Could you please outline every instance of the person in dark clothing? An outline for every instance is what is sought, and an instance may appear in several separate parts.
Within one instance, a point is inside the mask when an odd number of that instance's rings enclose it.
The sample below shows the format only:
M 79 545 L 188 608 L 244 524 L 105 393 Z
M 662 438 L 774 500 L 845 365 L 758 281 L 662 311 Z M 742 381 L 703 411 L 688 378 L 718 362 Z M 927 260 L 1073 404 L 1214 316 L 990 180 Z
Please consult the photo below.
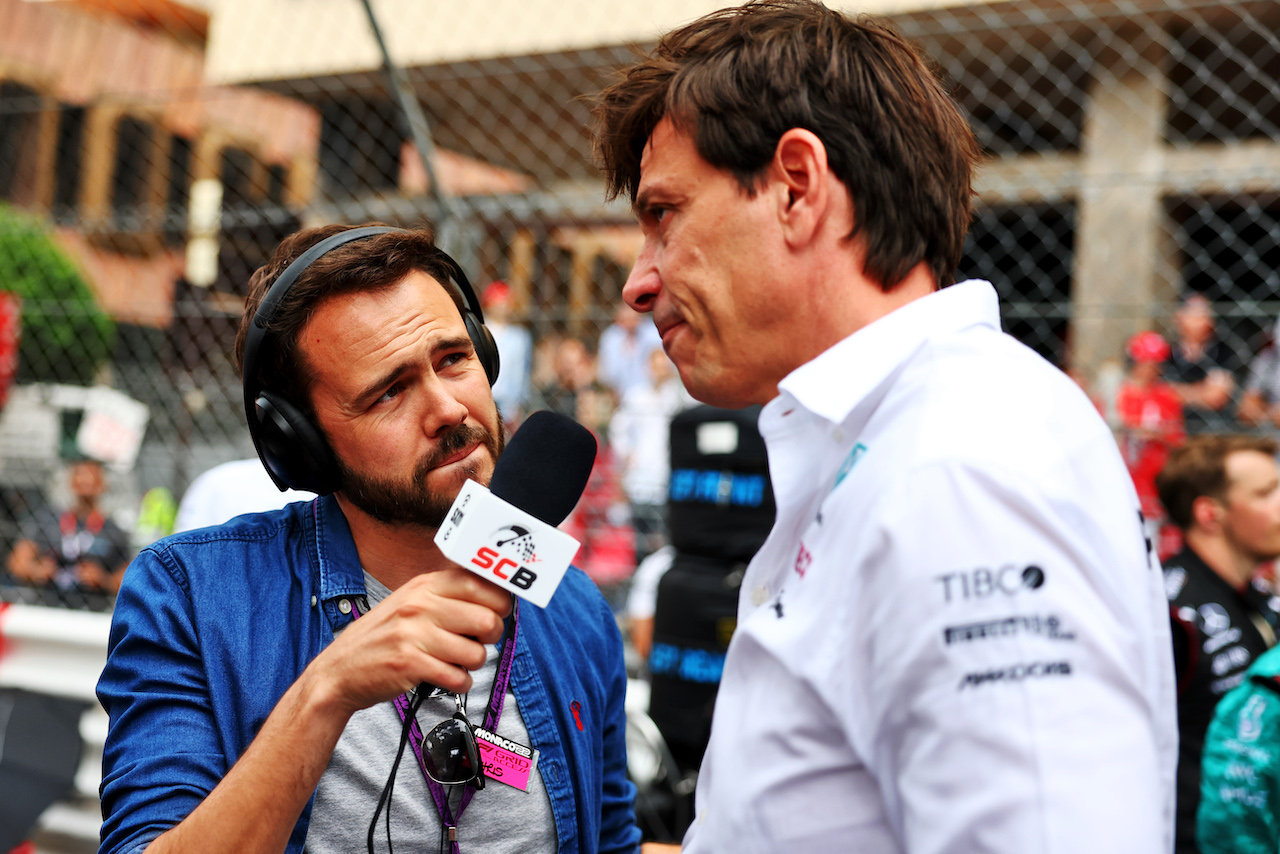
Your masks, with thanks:
M 1251 662 L 1275 643 L 1280 620 L 1280 598 L 1256 572 L 1261 564 L 1280 556 L 1280 468 L 1276 464 L 1277 442 L 1256 436 L 1207 434 L 1192 437 L 1173 453 L 1156 481 L 1159 496 L 1173 522 L 1183 531 L 1185 548 L 1165 563 L 1165 581 L 1171 609 L 1175 666 L 1178 676 L 1178 710 L 1180 741 L 1177 786 L 1176 852 L 1196 852 L 1195 822 L 1200 793 L 1201 762 L 1205 733 L 1219 699 L 1242 681 Z
M 1221 431 L 1231 423 L 1230 407 L 1236 387 L 1234 374 L 1239 365 L 1235 355 L 1216 334 L 1212 303 L 1202 294 L 1193 292 L 1184 296 L 1174 316 L 1177 338 L 1163 371 L 1165 380 L 1171 384 L 1183 403 L 1187 433 Z
M 40 508 L 22 523 L 21 536 L 7 559 L 7 568 L 14 579 L 29 585 L 53 591 L 66 601 L 80 605 L 87 595 L 95 596 L 96 607 L 107 607 L 105 596 L 116 593 L 133 551 L 129 536 L 102 510 L 101 499 L 108 487 L 102 462 L 86 457 L 69 463 L 68 474 L 72 500 L 66 508 L 50 506 Z

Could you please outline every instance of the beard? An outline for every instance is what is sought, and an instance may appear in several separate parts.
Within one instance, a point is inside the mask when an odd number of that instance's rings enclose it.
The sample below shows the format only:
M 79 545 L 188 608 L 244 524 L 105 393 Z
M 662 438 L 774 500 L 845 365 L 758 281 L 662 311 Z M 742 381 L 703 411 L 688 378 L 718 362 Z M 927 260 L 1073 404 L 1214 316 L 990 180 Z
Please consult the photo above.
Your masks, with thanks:
M 495 463 L 506 442 L 500 419 L 496 434 L 483 426 L 460 425 L 444 435 L 437 447 L 419 460 L 409 478 L 397 479 L 372 475 L 354 470 L 339 458 L 337 462 L 342 493 L 358 508 L 379 522 L 435 529 L 440 527 L 460 488 L 453 488 L 443 491 L 429 489 L 427 485 L 428 474 L 448 457 L 478 441 L 486 447 Z M 466 473 L 470 479 L 479 480 L 479 469 L 469 463 Z

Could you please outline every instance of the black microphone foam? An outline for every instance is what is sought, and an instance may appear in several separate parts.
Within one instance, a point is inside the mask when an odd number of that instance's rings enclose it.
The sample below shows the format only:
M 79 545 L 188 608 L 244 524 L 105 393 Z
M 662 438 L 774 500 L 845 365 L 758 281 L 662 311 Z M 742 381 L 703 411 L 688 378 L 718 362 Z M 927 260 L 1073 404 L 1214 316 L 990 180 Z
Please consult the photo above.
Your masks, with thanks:
M 587 484 L 597 453 L 597 443 L 591 432 L 571 418 L 544 410 L 531 414 L 514 433 L 496 464 L 489 488 L 492 494 L 552 526 L 558 525 L 572 512 Z

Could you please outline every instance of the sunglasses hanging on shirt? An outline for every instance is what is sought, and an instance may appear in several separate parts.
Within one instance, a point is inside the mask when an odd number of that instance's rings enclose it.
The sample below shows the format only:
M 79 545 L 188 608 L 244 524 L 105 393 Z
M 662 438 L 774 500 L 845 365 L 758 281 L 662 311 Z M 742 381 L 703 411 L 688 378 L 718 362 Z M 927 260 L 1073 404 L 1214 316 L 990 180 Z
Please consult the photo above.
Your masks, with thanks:
M 428 732 L 422 741 L 421 754 L 424 767 L 431 778 L 442 785 L 456 785 L 474 782 L 476 789 L 483 789 L 485 778 L 473 727 L 466 715 L 466 695 L 453 694 L 457 710 L 451 718 L 439 723 Z

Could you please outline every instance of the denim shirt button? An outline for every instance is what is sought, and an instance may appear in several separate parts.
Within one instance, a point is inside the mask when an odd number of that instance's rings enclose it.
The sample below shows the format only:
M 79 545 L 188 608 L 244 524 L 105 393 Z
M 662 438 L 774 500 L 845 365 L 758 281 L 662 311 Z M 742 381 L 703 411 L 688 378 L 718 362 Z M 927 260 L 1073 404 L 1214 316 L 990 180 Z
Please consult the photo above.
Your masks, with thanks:
M 352 610 L 352 602 L 346 597 L 339 599 L 338 604 L 338 608 L 341 613 L 345 615 L 350 614 Z
M 317 606 L 318 598 L 313 594 L 310 601 L 313 608 Z

